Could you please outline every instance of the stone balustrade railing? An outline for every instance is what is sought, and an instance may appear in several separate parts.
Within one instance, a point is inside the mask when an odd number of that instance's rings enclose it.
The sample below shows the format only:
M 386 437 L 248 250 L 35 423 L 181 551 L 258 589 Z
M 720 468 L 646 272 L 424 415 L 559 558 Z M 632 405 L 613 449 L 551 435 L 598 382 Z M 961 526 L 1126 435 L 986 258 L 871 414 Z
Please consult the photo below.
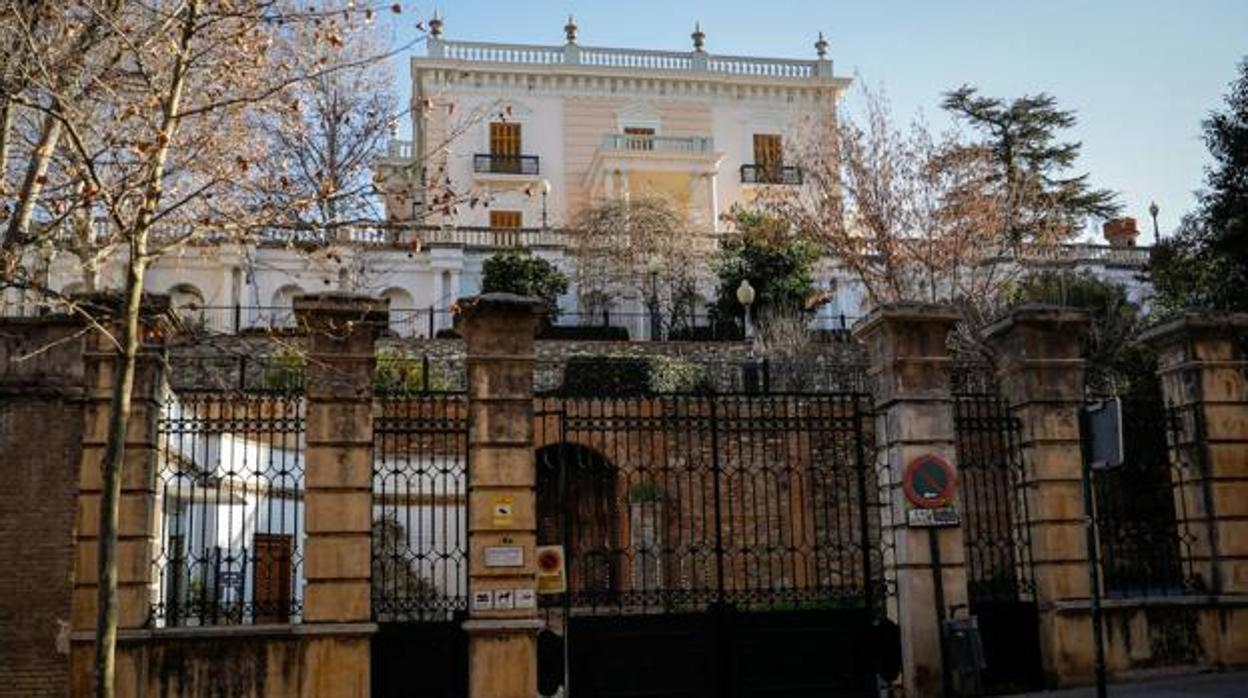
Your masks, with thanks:
M 832 77 L 831 60 L 807 60 L 718 55 L 697 51 L 688 52 L 581 46 L 574 44 L 554 46 L 464 41 L 450 41 L 431 37 L 428 43 L 428 58 L 467 62 L 530 65 L 576 65 L 629 70 L 680 72 L 700 72 L 741 77 L 786 80 L 806 80 Z

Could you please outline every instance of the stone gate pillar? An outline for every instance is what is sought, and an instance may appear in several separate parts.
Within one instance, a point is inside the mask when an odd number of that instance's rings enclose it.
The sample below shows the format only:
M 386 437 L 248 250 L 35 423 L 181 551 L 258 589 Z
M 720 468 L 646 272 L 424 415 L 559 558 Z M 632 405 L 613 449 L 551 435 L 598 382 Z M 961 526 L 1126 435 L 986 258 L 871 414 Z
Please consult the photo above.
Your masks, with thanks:
M 148 623 L 153 595 L 153 562 L 157 541 L 156 479 L 159 453 L 158 426 L 164 395 L 164 339 L 170 311 L 169 297 L 144 295 L 140 313 L 140 348 L 137 356 L 120 480 L 117 529 L 117 579 L 118 641 L 115 670 L 117 695 L 136 695 L 139 678 L 136 667 L 121 647 L 128 631 L 142 628 Z M 103 462 L 108 440 L 112 395 L 121 358 L 114 337 L 98 329 L 86 332 L 84 351 L 85 398 L 76 525 L 76 543 L 72 605 L 71 687 L 73 695 L 90 695 L 93 689 L 95 631 L 99 588 L 98 549 L 100 542 L 100 511 L 104 491 Z M 120 308 L 120 297 L 102 295 L 83 301 L 101 308 Z M 100 325 L 119 337 L 118 322 L 103 319 Z
M 1050 684 L 1087 682 L 1092 677 L 1095 663 L 1087 613 L 1059 613 L 1058 607 L 1066 602 L 1086 603 L 1089 598 L 1088 557 L 1082 487 L 1082 459 L 1078 413 L 1084 401 L 1084 364 L 1081 345 L 1090 325 L 1085 312 L 1049 306 L 1028 306 L 1017 309 L 985 330 L 985 340 L 993 353 L 1002 394 L 1021 423 L 1025 490 L 1036 599 L 1039 611 L 1040 643 L 1044 670 Z
M 372 411 L 376 337 L 388 326 L 387 301 L 337 293 L 298 296 L 294 301 L 294 313 L 308 340 L 305 382 L 306 422 L 304 603 L 303 626 L 309 632 L 303 642 L 304 674 L 300 682 L 303 696 L 333 696 L 368 698 L 370 686 L 371 584 L 372 462 L 373 430 Z
M 875 391 L 878 482 L 885 507 L 882 524 L 884 539 L 892 538 L 893 546 L 885 546 L 884 574 L 897 582 L 897 608 L 888 608 L 900 626 L 904 689 L 907 696 L 940 696 L 943 684 L 941 631 L 937 614 L 949 618 L 966 611 L 968 600 L 962 528 L 909 528 L 907 520 L 909 506 L 900 480 L 908 464 L 922 455 L 935 455 L 956 466 L 956 448 L 950 370 L 952 359 L 946 340 L 961 316 L 949 306 L 908 304 L 879 307 L 855 327 L 855 334 L 866 344 Z M 932 535 L 940 558 L 939 570 L 933 566 Z
M 469 534 L 470 620 L 464 624 L 469 636 L 469 698 L 530 698 L 537 695 L 536 635 L 542 626 L 536 607 L 536 520 L 533 405 L 534 338 L 541 305 L 536 299 L 506 294 L 487 294 L 461 301 L 467 353 L 469 416 Z
M 1156 349 L 1164 397 L 1179 419 L 1171 440 L 1172 458 L 1180 476 L 1175 490 L 1176 510 L 1186 512 L 1186 536 L 1190 536 L 1193 571 L 1216 601 L 1226 600 L 1216 620 L 1206 615 L 1202 628 L 1205 650 L 1218 665 L 1248 664 L 1248 611 L 1242 602 L 1248 592 L 1248 314 L 1188 314 L 1153 328 L 1141 337 Z

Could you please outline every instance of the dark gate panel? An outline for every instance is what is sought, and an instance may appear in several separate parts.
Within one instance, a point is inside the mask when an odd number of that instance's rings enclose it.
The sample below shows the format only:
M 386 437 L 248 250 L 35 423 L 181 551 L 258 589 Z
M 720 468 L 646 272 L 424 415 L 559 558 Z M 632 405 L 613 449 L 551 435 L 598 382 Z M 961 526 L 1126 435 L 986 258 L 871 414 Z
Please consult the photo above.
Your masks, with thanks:
M 1025 485 L 1020 438 L 1020 424 L 997 391 L 987 364 L 960 365 L 954 375 L 954 405 L 963 534 L 967 560 L 970 610 L 978 619 L 987 665 L 982 677 L 988 691 L 998 693 L 1039 687 L 1044 683 L 1039 641 L 1038 613 L 1035 601 Z
M 864 648 L 872 648 L 872 622 L 880 606 L 878 519 L 867 493 L 876 489 L 874 471 L 868 467 L 871 444 L 869 398 L 861 394 L 770 394 L 758 395 L 635 396 L 620 398 L 540 397 L 536 406 L 538 542 L 566 547 L 568 593 L 541 598 L 549 626 L 569 638 L 571 692 L 579 698 L 599 696 L 746 696 L 863 695 L 874 682 L 876 662 Z
M 461 698 L 467 694 L 467 637 L 461 626 L 467 615 L 468 584 L 467 479 L 467 400 L 463 394 L 393 390 L 379 396 L 374 426 L 372 560 L 372 611 L 380 629 L 372 642 L 372 695 L 378 698 Z

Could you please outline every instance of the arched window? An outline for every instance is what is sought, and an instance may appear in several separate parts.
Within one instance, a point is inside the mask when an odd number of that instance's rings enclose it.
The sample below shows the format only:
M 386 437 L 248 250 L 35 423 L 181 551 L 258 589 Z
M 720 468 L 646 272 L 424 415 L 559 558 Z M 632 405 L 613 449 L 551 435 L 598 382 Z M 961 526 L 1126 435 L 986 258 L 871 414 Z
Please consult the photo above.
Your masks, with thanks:
M 293 301 L 295 297 L 303 294 L 304 290 L 296 284 L 286 284 L 277 289 L 273 295 L 270 307 L 260 309 L 259 324 L 266 324 L 271 327 L 293 327 L 295 323 L 293 308 Z
M 393 333 L 406 337 L 415 336 L 415 332 L 419 331 L 422 326 L 421 321 L 421 313 L 416 309 L 412 295 L 404 289 L 392 286 L 381 293 L 381 297 L 389 300 L 389 328 Z
M 171 287 L 168 291 L 172 309 L 187 327 L 193 329 L 206 329 L 208 316 L 204 304 L 203 294 L 195 286 L 185 283 L 180 283 Z

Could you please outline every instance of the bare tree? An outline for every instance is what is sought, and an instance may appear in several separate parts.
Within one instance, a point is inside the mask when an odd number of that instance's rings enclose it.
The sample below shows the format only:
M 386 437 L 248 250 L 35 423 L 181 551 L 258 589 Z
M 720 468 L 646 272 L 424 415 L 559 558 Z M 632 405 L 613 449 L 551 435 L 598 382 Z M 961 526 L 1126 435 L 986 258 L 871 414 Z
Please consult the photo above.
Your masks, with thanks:
M 709 277 L 709 260 L 715 248 L 712 240 L 694 230 L 669 201 L 659 196 L 608 199 L 582 209 L 572 227 L 571 254 L 575 258 L 578 293 L 584 298 L 608 299 L 625 296 L 643 299 L 653 319 L 669 329 L 680 326 L 691 314 L 700 283 Z
M 282 120 L 303 129 L 302 121 L 289 116 L 301 106 L 296 93 L 301 86 L 384 59 L 383 55 L 344 55 L 338 50 L 356 28 L 372 20 L 382 7 L 349 3 L 316 7 L 294 0 L 178 1 L 151 3 L 135 0 L 77 0 L 35 4 L 8 0 L 0 11 L 4 32 L 3 81 L 13 88 L 4 95 L 5 208 L 9 212 L 0 257 L 4 272 L 0 284 L 58 300 L 110 333 L 119 351 L 102 472 L 96 649 L 96 694 L 112 698 L 117 624 L 117 527 L 120 480 L 140 336 L 139 313 L 146 271 L 154 260 L 180 246 L 237 242 L 284 219 L 291 199 L 271 195 L 259 164 L 272 154 L 261 124 Z M 119 310 L 106 318 L 55 294 L 32 264 L 48 251 L 71 251 L 82 259 L 98 260 L 116 254 L 124 257 L 125 275 Z M 384 11 L 402 12 L 398 4 Z
M 822 244 L 861 283 L 871 304 L 903 301 L 981 303 L 994 301 L 1018 271 L 1015 246 L 1003 233 L 1006 220 L 1006 198 L 993 186 L 991 153 L 960 141 L 956 134 L 935 135 L 921 120 L 913 120 L 904 131 L 897 127 L 884 96 L 863 88 L 863 116 L 856 121 L 829 108 L 812 113 L 790 141 L 793 160 L 801 166 L 806 186 L 781 188 L 764 193 L 761 205 Z

